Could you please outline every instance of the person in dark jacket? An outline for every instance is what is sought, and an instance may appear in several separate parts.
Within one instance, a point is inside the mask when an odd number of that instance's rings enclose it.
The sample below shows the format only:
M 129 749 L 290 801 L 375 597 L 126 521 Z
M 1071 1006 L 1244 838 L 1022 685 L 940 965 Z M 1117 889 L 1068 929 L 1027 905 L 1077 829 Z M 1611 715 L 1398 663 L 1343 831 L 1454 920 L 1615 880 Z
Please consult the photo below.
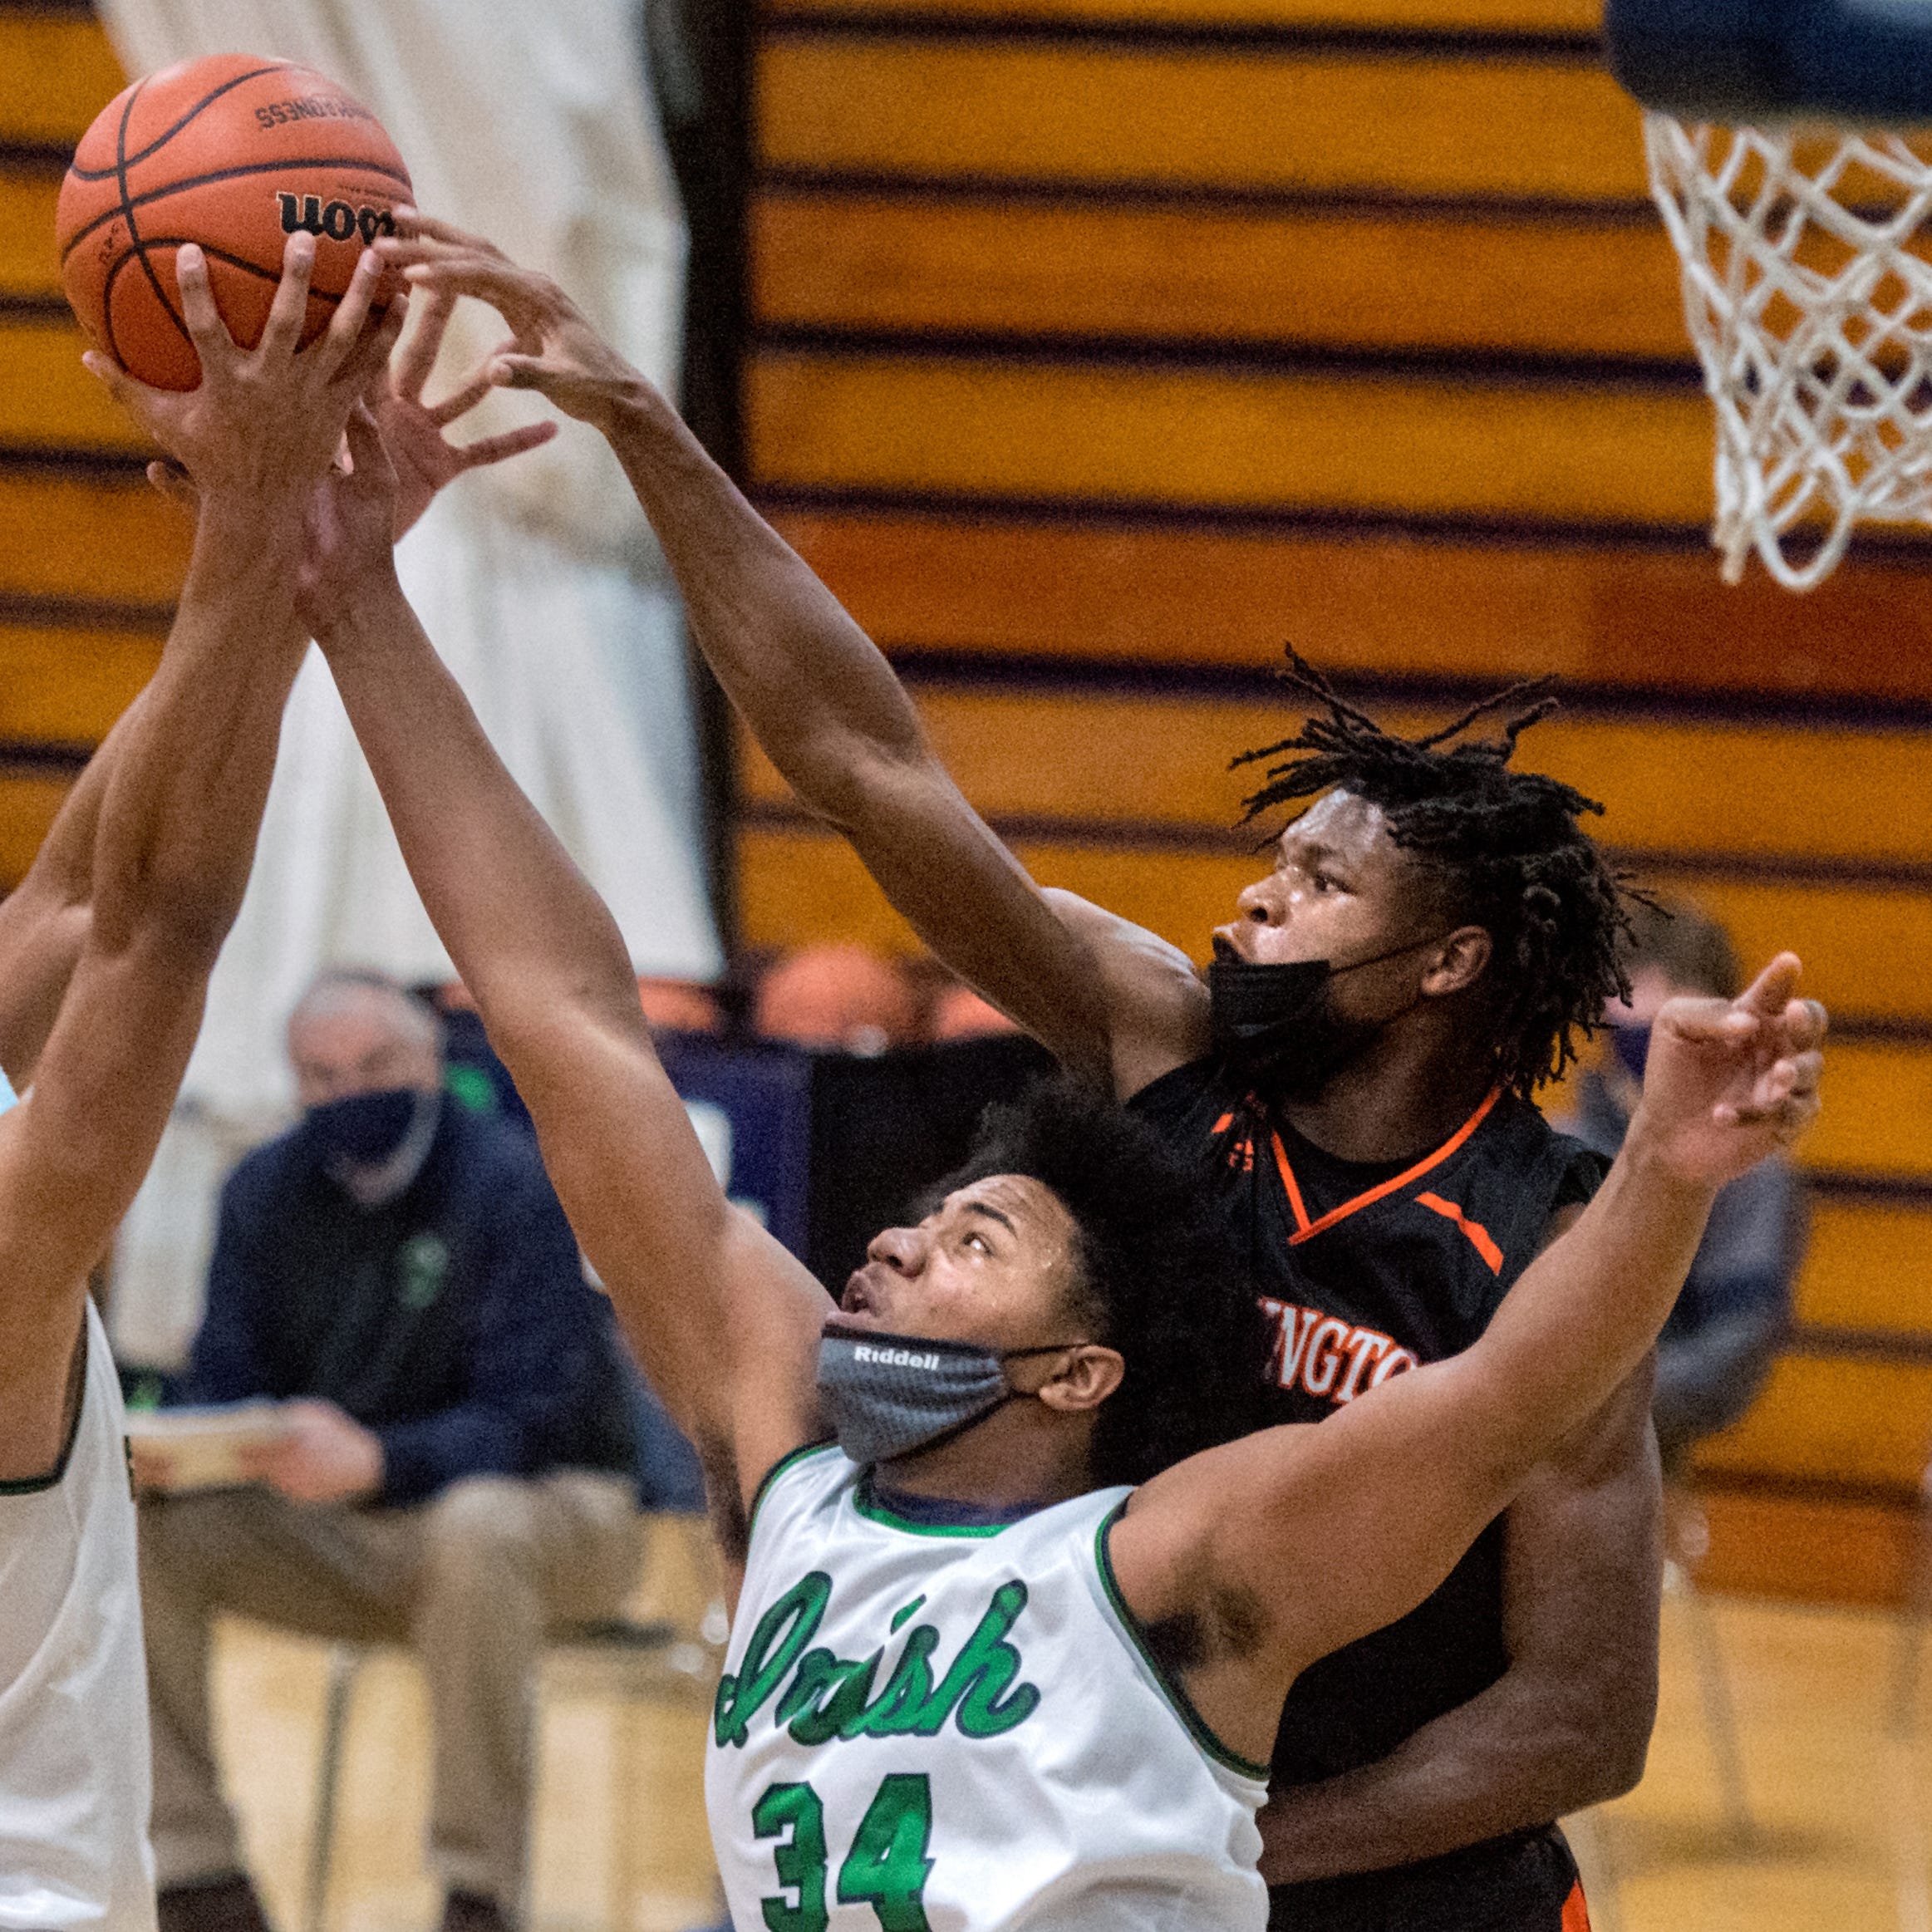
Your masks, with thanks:
M 639 1551 L 627 1378 L 606 1305 L 585 1281 L 578 1251 L 527 1133 L 465 1109 L 444 1089 L 439 1022 L 426 1005 L 380 975 L 333 971 L 312 986 L 290 1022 L 289 1043 L 305 1118 L 242 1162 L 224 1190 L 209 1291 L 184 1393 L 195 1404 L 274 1403 L 281 1433 L 248 1455 L 248 1487 L 169 1495 L 165 1454 L 142 1452 L 140 1539 L 154 1742 L 155 1851 L 164 1932 L 262 1925 L 213 1755 L 208 1693 L 209 1637 L 216 1614 L 229 1610 L 321 1636 L 410 1643 L 427 1676 L 435 1744 L 430 1855 L 445 1889 L 445 1925 L 484 1931 L 512 1920 L 522 1891 L 528 1806 L 527 1688 L 547 1626 L 617 1614 L 634 1579 Z
M 1792 1287 L 1806 1243 L 1807 1217 L 1802 1182 L 1787 1161 L 1773 1158 L 1721 1189 L 1690 1272 L 1658 1345 L 1653 1417 L 1666 1470 L 1680 1469 L 1697 1440 L 1740 1418 L 1762 1390 L 1791 1323 Z M 1635 907 L 1625 956 L 1630 995 L 1608 1009 L 1610 1053 L 1576 1083 L 1576 1114 L 1561 1123 L 1573 1136 L 1608 1157 L 1617 1153 L 1639 1096 L 1652 1019 L 1667 999 L 1683 995 L 1734 998 L 1744 981 L 1740 965 L 1723 927 L 1689 905 Z

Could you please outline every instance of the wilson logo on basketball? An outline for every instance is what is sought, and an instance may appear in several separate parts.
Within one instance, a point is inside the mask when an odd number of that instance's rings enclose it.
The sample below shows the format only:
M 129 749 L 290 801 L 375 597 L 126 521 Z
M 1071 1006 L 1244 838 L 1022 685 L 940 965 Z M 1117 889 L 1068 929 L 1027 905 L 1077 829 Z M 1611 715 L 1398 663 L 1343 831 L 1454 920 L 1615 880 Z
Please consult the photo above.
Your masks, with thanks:
M 278 193 L 282 230 L 288 234 L 303 229 L 317 236 L 345 243 L 359 235 L 366 246 L 381 235 L 394 235 L 396 232 L 393 213 L 386 208 L 356 207 L 340 199 L 323 203 L 318 196 L 283 192 Z

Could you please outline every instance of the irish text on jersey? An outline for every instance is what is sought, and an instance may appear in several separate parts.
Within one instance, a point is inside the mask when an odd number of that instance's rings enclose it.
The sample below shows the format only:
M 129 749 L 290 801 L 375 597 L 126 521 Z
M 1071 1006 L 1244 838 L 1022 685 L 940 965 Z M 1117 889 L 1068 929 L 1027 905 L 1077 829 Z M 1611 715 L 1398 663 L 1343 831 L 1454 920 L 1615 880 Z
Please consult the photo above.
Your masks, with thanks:
M 715 1707 L 714 1736 L 719 1747 L 745 1744 L 753 1721 L 769 1703 L 772 1723 L 802 1745 L 814 1746 L 868 1736 L 937 1735 L 950 1718 L 968 1738 L 996 1738 L 1025 1721 L 1040 1702 L 1037 1687 L 1020 1680 L 1025 1659 L 1008 1638 L 1029 1600 L 1025 1585 L 1015 1579 L 1001 1584 L 951 1663 L 937 1674 L 933 1662 L 942 1634 L 931 1624 L 913 1625 L 875 1694 L 887 1654 L 884 1644 L 863 1659 L 843 1659 L 825 1648 L 809 1648 L 824 1616 L 833 1586 L 829 1575 L 812 1571 L 769 1605 L 754 1630 L 738 1671 L 720 1679 Z M 892 1638 L 925 1602 L 920 1596 L 895 1612 L 890 1634 Z

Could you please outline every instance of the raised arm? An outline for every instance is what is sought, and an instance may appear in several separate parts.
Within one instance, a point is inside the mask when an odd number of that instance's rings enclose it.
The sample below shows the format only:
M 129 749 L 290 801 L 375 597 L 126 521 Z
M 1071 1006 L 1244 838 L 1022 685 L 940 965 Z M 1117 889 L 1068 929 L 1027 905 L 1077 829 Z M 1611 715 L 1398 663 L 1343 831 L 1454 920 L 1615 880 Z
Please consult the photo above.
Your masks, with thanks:
M 219 322 L 198 250 L 183 249 L 179 265 L 184 311 L 204 371 L 198 390 L 175 396 L 145 391 L 97 356 L 89 364 L 188 467 L 203 494 L 203 508 L 179 614 L 146 697 L 126 720 L 98 799 L 88 927 L 27 1100 L 0 1121 L 0 1296 L 7 1339 L 0 1354 L 0 1479 L 37 1478 L 56 1463 L 69 1407 L 84 1280 L 145 1173 L 199 1027 L 208 976 L 241 901 L 271 773 L 283 703 L 300 655 L 291 605 L 306 504 L 334 455 L 351 400 L 381 366 L 395 334 L 361 332 L 379 266 L 371 258 L 321 343 L 297 356 L 313 241 L 290 242 L 289 265 L 259 348 L 238 351 Z
M 95 847 L 101 808 L 115 762 L 145 697 L 137 697 L 97 750 L 66 798 L 24 880 L 0 905 L 0 1069 L 22 1088 L 30 1079 L 82 950 L 91 922 Z M 469 469 L 496 464 L 552 440 L 557 425 L 547 421 L 459 445 L 445 433 L 490 391 L 488 376 L 473 371 L 449 396 L 430 404 L 425 393 L 455 302 L 431 299 L 419 308 L 416 326 L 400 346 L 386 382 L 378 385 L 371 403 L 401 475 L 394 532 L 399 541 L 446 484 Z M 149 466 L 150 481 L 194 515 L 199 499 L 196 486 L 179 463 L 159 461 Z
M 405 600 L 393 570 L 391 537 L 395 477 L 371 420 L 362 415 L 350 425 L 354 474 L 332 485 L 305 586 L 304 607 L 384 799 L 416 889 L 529 1109 L 558 1193 L 647 1374 L 705 1460 L 714 1507 L 730 1517 L 775 1460 L 817 1436 L 814 1354 L 828 1299 L 812 1276 L 750 1217 L 729 1206 L 651 1045 L 626 946 L 609 913 L 504 768 Z
M 116 761 L 145 697 L 140 695 L 98 748 L 66 795 L 25 878 L 0 906 L 0 1067 L 19 1089 L 29 1083 L 86 941 L 91 922 L 94 853 L 102 804 Z
M 1309 1662 L 1404 1615 L 1443 1581 L 1466 1548 L 1562 1442 L 1595 1414 L 1642 1362 L 1677 1296 L 1719 1184 L 1795 1137 L 1816 1113 L 1822 1010 L 1794 998 L 1799 964 L 1782 955 L 1738 1001 L 1676 1000 L 1659 1015 L 1643 1101 L 1607 1182 L 1574 1226 L 1526 1269 L 1478 1343 L 1460 1355 L 1394 1379 L 1319 1426 L 1271 1430 L 1184 1463 L 1146 1485 L 1114 1534 L 1114 1558 L 1128 1600 L 1149 1621 L 1185 1619 L 1200 1635 L 1201 1661 L 1187 1677 L 1205 1716 L 1231 1743 L 1264 1756 L 1273 1721 L 1259 1717 Z
M 1381 1759 L 1314 1784 L 1276 1789 L 1261 1815 L 1263 1876 L 1274 1885 L 1409 1864 L 1566 1816 L 1627 1792 L 1641 1777 L 1656 1710 L 1660 1551 L 1658 1458 L 1649 1415 L 1651 1376 L 1643 1369 L 1536 1471 L 1509 1502 L 1504 1527 L 1503 1636 L 1508 1665 L 1488 1689 L 1423 1726 Z
M 1150 1043 L 1174 1040 L 1161 1071 L 1197 1051 L 1205 1000 L 1191 974 L 1134 945 L 1118 946 L 1110 926 L 1061 919 L 1015 858 L 969 804 L 936 755 L 907 693 L 873 642 L 705 454 L 666 400 L 607 345 L 554 284 L 516 268 L 489 246 L 439 224 L 422 220 L 410 239 L 382 245 L 425 288 L 475 295 L 496 305 L 516 332 L 518 352 L 498 357 L 499 381 L 543 391 L 558 408 L 599 428 L 620 460 L 680 583 L 694 636 L 749 730 L 808 809 L 848 837 L 895 907 L 947 965 L 1072 1066 L 1131 1085 L 1144 1084 Z

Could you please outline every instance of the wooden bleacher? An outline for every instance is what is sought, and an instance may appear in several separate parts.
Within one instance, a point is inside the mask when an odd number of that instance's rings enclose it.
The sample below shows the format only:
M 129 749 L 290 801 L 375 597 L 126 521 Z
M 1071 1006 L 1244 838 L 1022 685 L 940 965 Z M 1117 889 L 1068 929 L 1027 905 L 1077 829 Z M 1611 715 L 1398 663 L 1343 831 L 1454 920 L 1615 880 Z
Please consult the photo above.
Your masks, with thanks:
M 1286 637 L 1417 719 L 1496 679 L 1555 669 L 1573 681 L 1569 712 L 1532 738 L 1532 760 L 1609 801 L 1605 836 L 1659 884 L 1694 893 L 1732 923 L 1748 954 L 1795 942 L 1841 1020 L 1824 1123 L 1806 1153 L 1820 1188 L 1798 1338 L 1758 1408 L 1706 1453 L 1718 1576 L 1741 1586 L 1880 1600 L 1894 1593 L 1932 1427 L 1932 553 L 1909 538 L 1871 542 L 1812 597 L 1721 584 L 1701 533 L 1709 503 L 1710 427 L 1679 317 L 1673 259 L 1644 198 L 1636 117 L 1598 70 L 1590 7 L 1567 0 L 779 0 L 764 16 L 750 268 L 757 327 L 745 376 L 752 481 L 781 525 L 906 671 L 961 781 L 1040 872 L 1197 947 L 1251 872 L 1226 756 L 1279 733 L 1266 672 Z M 121 77 L 85 7 L 0 3 L 0 884 L 20 876 L 73 769 L 150 673 L 186 560 L 185 527 L 142 483 L 140 445 L 84 376 L 52 258 L 52 206 L 68 148 Z M 907 938 L 841 843 L 811 825 L 747 749 L 738 845 L 745 929 L 755 942 Z
M 961 783 L 1045 880 L 1090 894 L 1197 951 L 1253 871 L 1227 757 L 1281 734 L 1266 673 L 1284 637 L 1418 719 L 1495 680 L 1554 669 L 1572 681 L 1567 714 L 1527 741 L 1528 759 L 1608 802 L 1604 835 L 1649 881 L 1706 903 L 1754 958 L 1792 942 L 1840 1018 L 1825 1119 L 1805 1152 L 1818 1194 L 1797 1338 L 1757 1408 L 1703 1455 L 1715 1536 L 1712 1576 L 1737 1585 L 1880 1601 L 1894 1595 L 1932 1433 L 1932 551 L 1910 537 L 1871 541 L 1816 594 L 1793 598 L 1761 577 L 1727 590 L 1703 537 L 1711 504 L 1712 426 L 1681 319 L 1674 258 L 1646 198 L 1639 116 L 1601 71 L 1592 7 L 1575 0 L 775 0 L 760 45 L 746 431 L 755 487 L 787 533 L 904 670 Z M 747 937 L 776 945 L 842 937 L 908 942 L 844 847 L 803 816 L 749 746 L 740 759 L 740 892 Z
M 150 674 L 187 560 L 186 524 L 149 490 L 143 479 L 144 440 L 78 363 L 85 342 L 60 292 L 52 226 L 59 182 L 73 145 L 95 114 L 125 83 L 104 36 L 85 7 L 0 4 L 0 887 L 12 886 L 26 869 L 73 773 Z

